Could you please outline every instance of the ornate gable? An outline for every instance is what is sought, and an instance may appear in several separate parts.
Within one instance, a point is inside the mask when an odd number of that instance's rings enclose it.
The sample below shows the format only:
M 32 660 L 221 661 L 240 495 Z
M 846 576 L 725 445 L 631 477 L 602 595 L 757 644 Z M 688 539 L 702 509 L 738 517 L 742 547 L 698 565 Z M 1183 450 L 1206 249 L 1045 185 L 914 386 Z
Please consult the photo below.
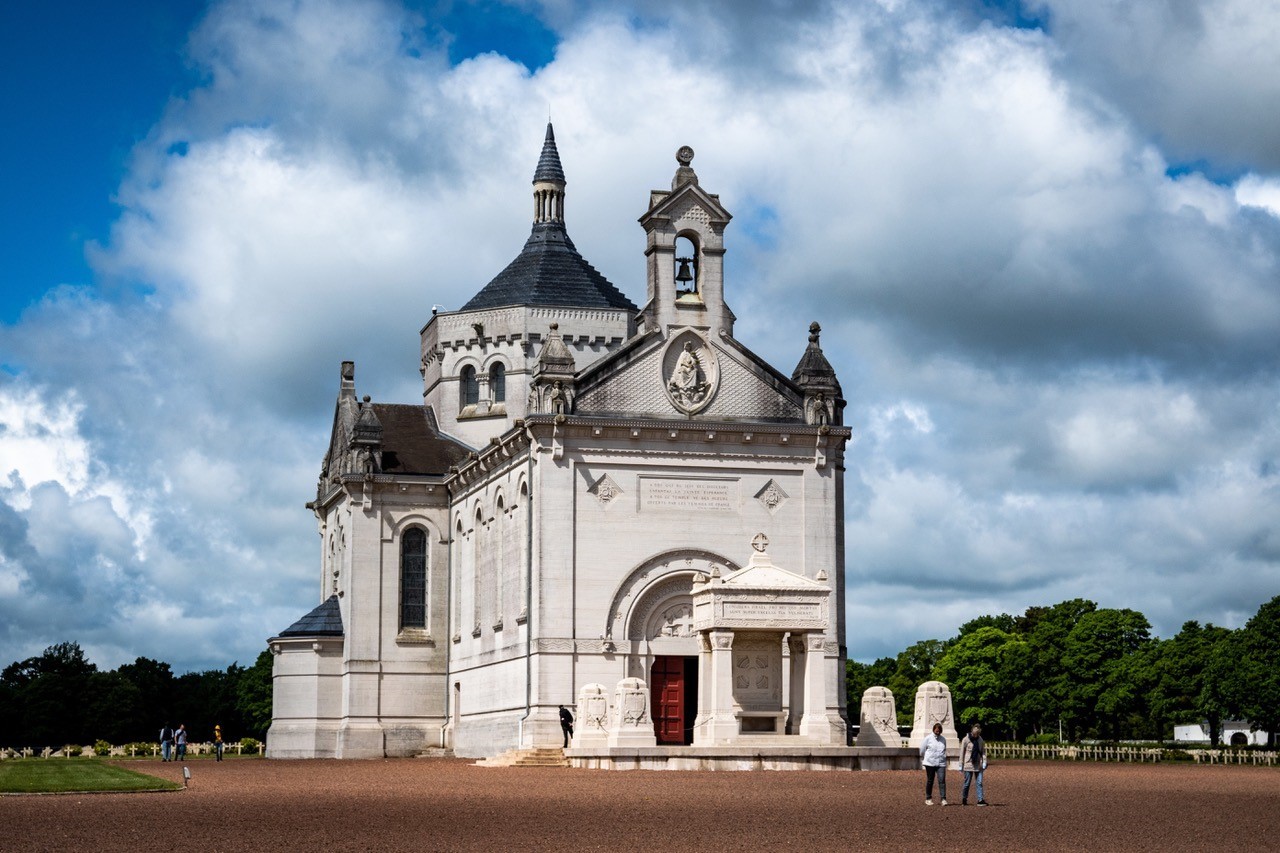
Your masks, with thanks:
M 668 419 L 694 417 L 711 420 L 775 422 L 804 422 L 803 394 L 787 379 L 730 337 L 711 342 L 695 329 L 681 329 L 664 339 L 653 335 L 634 351 L 626 351 L 602 362 L 580 375 L 574 409 L 577 414 Z

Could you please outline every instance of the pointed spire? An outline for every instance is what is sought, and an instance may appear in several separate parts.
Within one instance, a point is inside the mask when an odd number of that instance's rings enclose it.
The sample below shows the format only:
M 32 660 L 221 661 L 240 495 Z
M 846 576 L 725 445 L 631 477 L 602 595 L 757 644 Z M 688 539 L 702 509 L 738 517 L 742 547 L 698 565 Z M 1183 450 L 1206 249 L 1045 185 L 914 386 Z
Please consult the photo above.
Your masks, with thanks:
M 370 397 L 365 395 L 360 409 L 360 413 L 353 431 L 352 445 L 380 446 L 382 439 L 383 428 L 372 407 Z
M 533 179 L 533 183 L 546 182 L 565 184 L 565 176 L 561 164 L 555 140 L 552 124 L 548 120 L 544 144 Z
M 821 328 L 816 321 L 809 326 L 809 340 L 808 345 L 792 375 L 792 381 L 805 393 L 805 423 L 824 425 L 842 423 L 842 411 L 845 404 L 840 386 L 834 369 L 826 358 L 819 343 Z
M 802 388 L 820 388 L 834 391 L 838 394 L 840 390 L 834 369 L 826 358 L 819 343 L 821 329 L 817 321 L 810 324 L 809 343 L 792 375 L 792 380 Z
M 538 373 L 566 374 L 572 376 L 576 371 L 576 367 L 574 357 L 567 347 L 559 330 L 558 323 L 550 323 L 548 337 L 541 350 L 538 361 Z
M 535 210 L 534 224 L 536 231 L 537 226 L 552 226 L 553 230 L 563 231 L 564 216 L 565 178 L 556 146 L 552 125 L 549 120 L 544 144 L 533 179 Z

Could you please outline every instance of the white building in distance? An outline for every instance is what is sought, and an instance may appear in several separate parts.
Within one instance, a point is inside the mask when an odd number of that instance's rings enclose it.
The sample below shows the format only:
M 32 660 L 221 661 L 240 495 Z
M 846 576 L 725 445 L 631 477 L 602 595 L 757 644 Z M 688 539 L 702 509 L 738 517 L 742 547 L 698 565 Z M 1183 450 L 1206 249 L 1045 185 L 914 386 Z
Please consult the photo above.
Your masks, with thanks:
M 788 376 L 736 340 L 723 272 L 729 211 L 699 184 L 689 148 L 681 148 L 671 190 L 653 190 L 642 217 L 647 301 L 639 308 L 580 255 L 565 230 L 565 178 L 550 125 L 533 180 L 533 230 L 519 255 L 459 310 L 434 314 L 421 330 L 422 402 L 394 405 L 357 397 L 353 362 L 343 362 L 331 441 L 312 504 L 321 538 L 320 605 L 269 642 L 275 655 L 273 720 L 266 744 L 269 757 L 382 758 L 444 746 L 463 756 L 491 756 L 509 749 L 562 745 L 558 708 L 590 694 L 602 727 L 633 726 L 620 743 L 678 751 L 729 746 L 741 739 L 776 747 L 845 749 L 843 456 L 848 439 L 841 388 L 819 345 L 818 324 L 797 340 L 799 363 Z

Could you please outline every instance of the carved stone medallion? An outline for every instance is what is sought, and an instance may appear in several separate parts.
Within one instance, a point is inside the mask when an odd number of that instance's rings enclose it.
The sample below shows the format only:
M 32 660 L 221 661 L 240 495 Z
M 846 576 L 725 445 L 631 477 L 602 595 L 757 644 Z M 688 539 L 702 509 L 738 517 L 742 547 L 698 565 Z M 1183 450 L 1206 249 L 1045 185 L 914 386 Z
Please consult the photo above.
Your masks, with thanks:
M 718 386 L 719 374 L 719 365 L 713 350 L 697 332 L 687 329 L 671 337 L 666 346 L 661 363 L 664 388 L 673 406 L 684 414 L 694 414 L 705 408 L 711 401 Z
M 607 506 L 623 493 L 621 488 L 610 478 L 608 474 L 604 474 L 587 490 L 599 500 L 601 504 Z
M 774 479 L 770 479 L 760 491 L 756 493 L 755 497 L 771 514 L 775 513 L 790 497 L 784 492 Z

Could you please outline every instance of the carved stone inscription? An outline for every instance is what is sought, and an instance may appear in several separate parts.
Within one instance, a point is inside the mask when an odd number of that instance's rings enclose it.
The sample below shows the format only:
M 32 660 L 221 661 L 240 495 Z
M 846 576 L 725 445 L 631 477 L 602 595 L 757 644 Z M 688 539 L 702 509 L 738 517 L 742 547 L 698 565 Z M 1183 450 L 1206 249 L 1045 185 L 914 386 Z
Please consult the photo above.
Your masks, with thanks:
M 689 479 L 675 478 L 671 479 L 643 477 L 640 481 L 640 508 L 646 511 L 695 511 L 732 512 L 738 509 L 738 482 L 734 480 Z
M 723 605 L 723 614 L 725 619 L 764 620 L 786 623 L 791 621 L 820 619 L 822 615 L 821 605 L 814 603 L 727 601 Z

